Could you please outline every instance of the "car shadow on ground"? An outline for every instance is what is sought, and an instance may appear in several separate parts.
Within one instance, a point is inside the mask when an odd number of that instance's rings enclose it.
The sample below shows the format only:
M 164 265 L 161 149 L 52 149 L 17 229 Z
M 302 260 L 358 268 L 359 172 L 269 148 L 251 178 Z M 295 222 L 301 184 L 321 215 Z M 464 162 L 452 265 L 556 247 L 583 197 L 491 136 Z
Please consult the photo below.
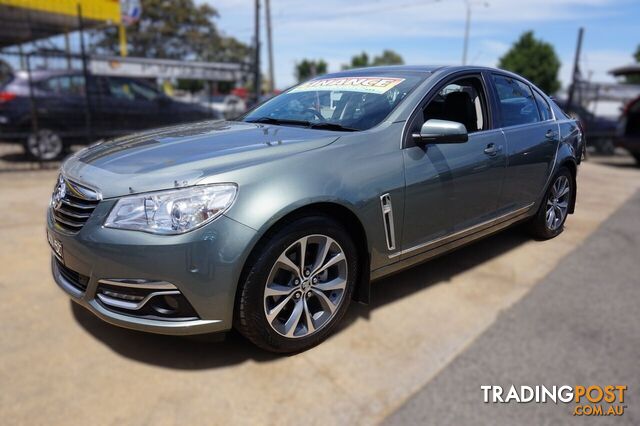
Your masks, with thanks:
M 249 360 L 265 362 L 280 359 L 282 355 L 271 354 L 256 347 L 235 332 L 227 333 L 225 341 L 216 341 L 216 336 L 202 336 L 180 337 L 157 335 L 129 330 L 113 326 L 99 319 L 79 305 L 71 301 L 71 307 L 74 318 L 88 333 L 122 356 L 141 362 L 166 368 L 186 370 L 195 370 L 216 368 L 239 364 Z M 505 231 L 428 262 L 376 282 L 372 284 L 371 301 L 369 305 L 353 303 L 339 326 L 337 333 L 343 332 L 359 318 L 368 318 L 373 310 L 436 284 L 446 284 L 455 276 L 482 263 L 511 250 L 532 239 L 518 227 Z

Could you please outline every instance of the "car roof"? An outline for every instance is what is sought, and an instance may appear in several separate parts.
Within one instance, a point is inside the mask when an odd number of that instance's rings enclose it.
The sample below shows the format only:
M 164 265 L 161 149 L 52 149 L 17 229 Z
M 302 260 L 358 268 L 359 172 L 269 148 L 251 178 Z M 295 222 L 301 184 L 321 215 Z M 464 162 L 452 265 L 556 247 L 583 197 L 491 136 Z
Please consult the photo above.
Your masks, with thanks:
M 391 73 L 395 72 L 402 73 L 411 73 L 422 74 L 426 76 L 433 73 L 438 72 L 450 73 L 464 71 L 489 71 L 498 72 L 522 79 L 524 78 L 512 72 L 496 68 L 481 66 L 477 66 L 429 65 L 392 65 L 388 66 L 365 67 L 345 70 L 326 74 L 328 75 L 337 75 L 342 76 L 357 75 L 365 73 L 370 74 L 377 72 Z

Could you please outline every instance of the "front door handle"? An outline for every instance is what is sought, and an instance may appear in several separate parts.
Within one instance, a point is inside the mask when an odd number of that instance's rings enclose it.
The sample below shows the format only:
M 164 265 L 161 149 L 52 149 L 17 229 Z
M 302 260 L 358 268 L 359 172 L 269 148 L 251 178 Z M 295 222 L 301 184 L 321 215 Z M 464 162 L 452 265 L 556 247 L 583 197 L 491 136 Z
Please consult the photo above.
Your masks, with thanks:
M 488 155 L 493 156 L 497 155 L 502 149 L 502 146 L 498 146 L 494 143 L 491 143 L 487 145 L 488 146 L 484 149 L 484 153 Z
M 555 139 L 557 137 L 557 133 L 554 131 L 550 129 L 546 132 L 545 137 L 548 139 Z

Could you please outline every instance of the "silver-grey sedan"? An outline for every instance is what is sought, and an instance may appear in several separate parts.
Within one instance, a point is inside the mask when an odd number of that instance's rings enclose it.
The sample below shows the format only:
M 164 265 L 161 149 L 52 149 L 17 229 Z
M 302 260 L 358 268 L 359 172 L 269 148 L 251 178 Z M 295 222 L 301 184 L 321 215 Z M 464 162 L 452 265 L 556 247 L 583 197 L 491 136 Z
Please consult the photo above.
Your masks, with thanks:
M 585 145 L 580 127 L 537 87 L 517 75 L 497 69 L 470 67 L 418 67 L 402 66 L 352 70 L 320 77 L 296 86 L 250 111 L 236 121 L 213 121 L 149 131 L 100 143 L 76 153 L 63 164 L 48 210 L 48 239 L 52 249 L 52 269 L 55 282 L 77 302 L 111 324 L 144 331 L 180 335 L 237 330 L 260 347 L 277 352 L 294 352 L 311 348 L 331 334 L 353 300 L 368 302 L 370 282 L 424 261 L 522 221 L 536 238 L 547 239 L 561 234 L 567 215 L 573 212 L 576 198 L 576 173 Z

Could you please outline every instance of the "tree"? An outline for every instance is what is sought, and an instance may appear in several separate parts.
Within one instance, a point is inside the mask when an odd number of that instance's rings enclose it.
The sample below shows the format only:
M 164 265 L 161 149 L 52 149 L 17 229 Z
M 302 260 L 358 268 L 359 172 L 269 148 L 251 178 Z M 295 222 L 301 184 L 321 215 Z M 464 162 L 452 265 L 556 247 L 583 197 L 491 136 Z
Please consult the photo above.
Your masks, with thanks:
M 317 75 L 321 75 L 327 73 L 327 64 L 323 59 L 317 60 L 304 59 L 295 65 L 295 75 L 299 83 L 307 80 Z
M 352 56 L 350 65 L 343 65 L 343 69 L 355 68 L 359 68 L 366 67 L 370 65 L 369 61 L 369 57 L 367 53 L 363 51 L 361 54 Z
M 155 58 L 178 59 L 182 60 L 189 59 L 236 62 L 248 60 L 251 48 L 231 37 L 227 37 L 220 34 L 213 20 L 219 16 L 217 10 L 206 4 L 195 5 L 194 0 L 142 0 L 142 15 L 140 20 L 127 28 L 128 51 L 131 56 Z M 112 54 L 119 54 L 118 28 L 112 27 L 95 34 L 94 48 L 101 53 Z
M 640 75 L 629 75 L 625 77 L 625 82 L 629 84 L 640 84 Z M 640 64 L 640 46 L 639 44 L 633 56 L 636 62 Z
M 560 83 L 558 79 L 558 74 L 561 64 L 555 51 L 552 45 L 541 40 L 535 39 L 533 31 L 529 31 L 522 34 L 520 38 L 515 42 L 511 48 L 499 61 L 499 67 L 519 74 L 526 78 L 535 84 L 541 89 L 547 93 L 556 93 L 560 88 Z
M 385 49 L 381 55 L 374 57 L 372 61 L 370 61 L 369 56 L 365 51 L 352 57 L 350 64 L 346 64 L 342 66 L 343 70 L 354 68 L 361 68 L 371 66 L 394 65 L 400 65 L 404 63 L 403 58 L 393 50 Z
M 401 55 L 392 50 L 385 49 L 380 56 L 376 56 L 373 60 L 373 66 L 390 65 L 401 65 L 405 63 Z

